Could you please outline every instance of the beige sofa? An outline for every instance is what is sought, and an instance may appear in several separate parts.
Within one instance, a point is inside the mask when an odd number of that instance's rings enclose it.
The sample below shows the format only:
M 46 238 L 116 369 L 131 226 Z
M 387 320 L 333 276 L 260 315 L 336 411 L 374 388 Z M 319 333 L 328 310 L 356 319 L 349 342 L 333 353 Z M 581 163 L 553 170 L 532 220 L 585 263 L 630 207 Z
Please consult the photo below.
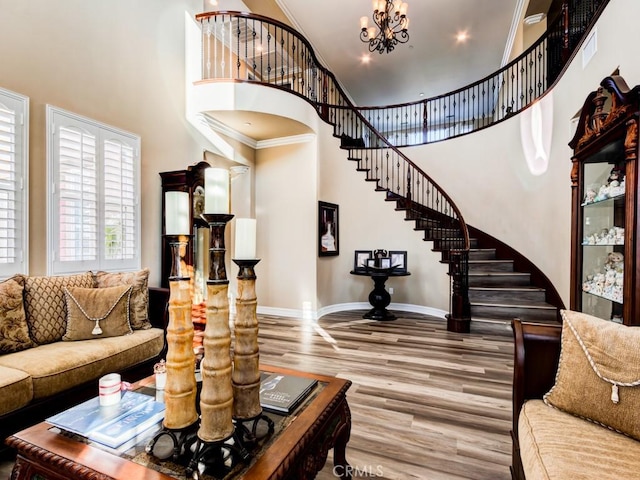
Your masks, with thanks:
M 147 288 L 148 273 L 147 269 L 137 272 L 112 273 L 102 272 L 53 277 L 41 277 L 18 275 L 0 283 L 0 438 L 4 439 L 10 434 L 69 406 L 97 394 L 97 381 L 102 375 L 112 372 L 120 372 L 126 381 L 134 381 L 152 373 L 152 366 L 165 354 L 168 295 L 168 289 Z
M 569 479 L 594 480 L 640 478 L 640 377 L 640 328 L 628 327 L 577 312 L 562 311 L 563 326 L 524 323 L 516 319 L 513 323 L 515 345 L 513 399 L 513 455 L 511 471 L 513 479 L 539 480 Z

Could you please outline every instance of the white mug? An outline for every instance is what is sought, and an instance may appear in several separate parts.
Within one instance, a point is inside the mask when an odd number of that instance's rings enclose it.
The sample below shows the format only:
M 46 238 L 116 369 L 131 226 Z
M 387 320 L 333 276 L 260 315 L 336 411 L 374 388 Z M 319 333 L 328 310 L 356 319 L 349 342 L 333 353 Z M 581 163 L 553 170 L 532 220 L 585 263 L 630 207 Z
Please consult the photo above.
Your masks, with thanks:
M 111 373 L 100 378 L 99 383 L 99 402 L 101 406 L 110 406 L 119 403 L 121 398 L 123 388 L 120 374 L 116 373 Z

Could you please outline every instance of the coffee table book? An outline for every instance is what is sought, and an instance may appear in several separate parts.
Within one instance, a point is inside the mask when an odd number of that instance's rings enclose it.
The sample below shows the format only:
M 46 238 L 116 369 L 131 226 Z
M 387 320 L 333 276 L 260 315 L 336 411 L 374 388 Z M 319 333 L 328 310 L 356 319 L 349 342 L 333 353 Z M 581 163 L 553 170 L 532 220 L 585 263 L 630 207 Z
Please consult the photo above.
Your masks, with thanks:
M 121 445 L 163 419 L 164 413 L 164 403 L 156 402 L 153 397 L 138 392 L 126 391 L 119 403 L 111 406 L 100 406 L 99 398 L 96 397 L 46 419 L 46 422 L 60 429 L 115 448 Z
M 288 414 L 292 412 L 311 391 L 318 381 L 311 378 L 275 373 L 268 376 L 261 381 L 260 396 L 260 401 L 261 405 L 265 410 Z

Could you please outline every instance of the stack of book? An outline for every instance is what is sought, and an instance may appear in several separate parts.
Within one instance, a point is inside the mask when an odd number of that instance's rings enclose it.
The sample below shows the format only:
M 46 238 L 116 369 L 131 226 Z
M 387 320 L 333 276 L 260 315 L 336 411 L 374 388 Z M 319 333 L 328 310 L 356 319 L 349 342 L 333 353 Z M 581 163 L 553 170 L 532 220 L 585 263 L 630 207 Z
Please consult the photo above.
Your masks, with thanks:
M 151 396 L 133 391 L 126 391 L 119 403 L 111 406 L 101 406 L 98 397 L 94 398 L 46 419 L 48 423 L 60 429 L 86 438 L 112 448 L 119 448 L 128 441 L 136 437 L 162 421 L 164 417 L 165 405 L 157 401 Z
M 308 378 L 274 373 L 269 375 L 265 373 L 261 382 L 260 395 L 260 402 L 262 407 L 266 410 L 275 412 L 288 414 L 292 412 L 311 391 L 318 381 Z

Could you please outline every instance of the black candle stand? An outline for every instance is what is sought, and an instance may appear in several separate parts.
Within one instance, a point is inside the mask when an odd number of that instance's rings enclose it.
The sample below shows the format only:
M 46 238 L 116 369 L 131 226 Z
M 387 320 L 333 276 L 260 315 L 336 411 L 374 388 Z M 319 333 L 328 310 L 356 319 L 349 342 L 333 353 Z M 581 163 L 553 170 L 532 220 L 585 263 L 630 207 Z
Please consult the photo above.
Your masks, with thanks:
M 272 419 L 262 412 L 259 415 L 253 418 L 245 419 L 240 419 L 234 418 L 235 427 L 234 436 L 235 440 L 247 450 L 249 451 L 254 448 L 259 441 L 264 439 L 273 434 L 275 429 L 275 425 Z M 259 432 L 258 430 L 261 423 L 263 421 L 266 427 L 266 432 Z
M 210 442 L 203 440 L 196 436 L 195 446 L 191 459 L 186 467 L 185 474 L 187 478 L 193 478 L 194 472 L 199 478 L 199 471 L 198 466 L 203 463 L 205 471 L 209 470 L 216 476 L 224 476 L 239 462 L 247 462 L 250 458 L 250 454 L 236 438 L 236 431 L 232 435 L 224 439 Z
M 170 458 L 177 463 L 183 458 L 190 456 L 191 452 L 191 446 L 197 441 L 197 431 L 199 424 L 198 420 L 192 424 L 184 428 L 178 429 L 171 429 L 164 426 L 154 436 L 147 444 L 145 448 L 146 452 L 159 460 L 166 460 Z M 164 447 L 162 439 L 167 437 L 172 445 L 171 449 Z M 169 454 L 164 454 L 165 451 L 172 452 Z

